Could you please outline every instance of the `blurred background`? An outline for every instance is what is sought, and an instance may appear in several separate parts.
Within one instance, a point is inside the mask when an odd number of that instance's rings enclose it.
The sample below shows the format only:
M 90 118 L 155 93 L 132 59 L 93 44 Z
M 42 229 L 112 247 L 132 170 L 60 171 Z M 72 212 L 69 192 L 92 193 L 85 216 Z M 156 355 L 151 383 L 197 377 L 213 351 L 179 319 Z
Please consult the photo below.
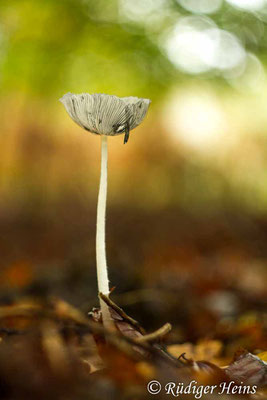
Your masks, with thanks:
M 229 354 L 240 344 L 248 348 L 264 348 L 263 328 L 267 318 L 263 308 L 266 303 L 267 217 L 267 0 L 77 0 L 0 0 L 0 245 L 0 299 L 2 304 L 13 302 L 24 296 L 59 296 L 86 312 L 98 303 L 95 266 L 95 233 L 96 207 L 100 166 L 100 139 L 74 124 L 58 100 L 66 92 L 106 93 L 121 96 L 136 96 L 150 98 L 153 102 L 143 124 L 131 133 L 129 143 L 123 146 L 123 136 L 109 138 L 109 179 L 107 217 L 107 253 L 111 282 L 116 288 L 113 298 L 128 312 L 150 330 L 168 321 L 173 322 L 175 341 L 194 341 L 202 337 L 223 338 L 226 334 L 232 338 Z

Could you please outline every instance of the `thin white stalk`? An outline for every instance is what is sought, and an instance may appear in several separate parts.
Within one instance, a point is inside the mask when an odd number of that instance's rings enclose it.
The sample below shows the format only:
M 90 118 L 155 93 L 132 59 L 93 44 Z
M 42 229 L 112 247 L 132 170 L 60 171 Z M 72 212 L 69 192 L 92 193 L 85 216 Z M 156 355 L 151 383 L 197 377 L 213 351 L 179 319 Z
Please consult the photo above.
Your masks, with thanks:
M 100 181 L 98 198 L 97 211 L 97 219 L 96 242 L 96 254 L 97 268 L 98 290 L 106 295 L 109 294 L 109 282 L 108 277 L 106 255 L 105 232 L 106 207 L 107 187 L 107 165 L 108 159 L 107 140 L 107 136 L 103 135 L 101 137 L 101 166 Z
M 106 257 L 105 229 L 106 209 L 107 185 L 107 165 L 108 159 L 107 136 L 101 134 L 101 166 L 100 181 L 98 198 L 97 211 L 96 241 L 96 257 L 97 271 L 98 291 L 106 295 L 109 295 L 109 285 L 107 264 Z M 110 329 L 113 324 L 111 318 L 108 307 L 100 298 L 100 303 L 102 314 L 103 323 L 106 328 Z

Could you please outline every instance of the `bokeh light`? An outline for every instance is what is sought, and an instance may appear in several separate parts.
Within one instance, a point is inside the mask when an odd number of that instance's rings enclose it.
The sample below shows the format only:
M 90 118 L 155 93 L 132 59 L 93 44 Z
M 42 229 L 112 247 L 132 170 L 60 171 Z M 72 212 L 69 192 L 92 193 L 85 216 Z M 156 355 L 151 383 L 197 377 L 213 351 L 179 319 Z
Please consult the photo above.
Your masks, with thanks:
M 169 99 L 163 115 L 164 125 L 175 141 L 184 145 L 188 148 L 192 149 L 204 154 L 217 152 L 225 144 L 225 135 L 228 129 L 226 116 L 221 105 L 214 95 L 206 90 L 196 90 L 192 91 L 188 90 L 175 92 Z
M 260 10 L 264 7 L 266 3 L 265 0 L 226 0 L 228 3 L 238 8 L 250 11 L 255 11 Z
M 243 47 L 235 35 L 223 30 L 212 30 L 211 35 L 213 34 L 215 44 L 214 47 L 213 53 L 210 54 L 210 65 L 212 68 L 216 68 L 220 70 L 225 70 L 234 69 L 240 67 L 245 64 L 246 53 Z
M 196 74 L 208 71 L 210 67 L 207 61 L 215 51 L 214 45 L 215 45 L 213 36 L 216 26 L 211 19 L 200 17 L 186 17 L 181 19 L 169 33 L 164 44 L 169 59 L 179 68 L 189 73 Z
M 210 14 L 211 14 L 219 10 L 223 2 L 223 0 L 177 0 L 178 3 L 185 9 L 193 13 Z
M 249 92 L 256 93 L 261 92 L 266 83 L 266 73 L 264 68 L 260 60 L 252 53 L 248 53 L 246 58 L 246 62 L 242 73 L 237 76 L 226 75 L 226 77 L 230 83 L 232 85 L 239 90 L 245 93 Z
M 149 17 L 153 16 L 155 13 L 157 14 L 162 10 L 164 6 L 166 6 L 167 0 L 138 0 L 134 1 L 130 0 L 120 0 L 119 6 L 121 14 L 128 19 L 135 21 L 141 21 L 145 20 Z
M 246 58 L 246 53 L 241 43 L 235 35 L 227 31 L 217 28 L 216 24 L 210 19 L 206 17 L 196 16 L 185 17 L 180 20 L 166 38 L 164 45 L 168 56 L 173 63 L 180 69 L 193 74 L 197 74 L 212 70 L 222 71 L 240 68 L 244 65 Z

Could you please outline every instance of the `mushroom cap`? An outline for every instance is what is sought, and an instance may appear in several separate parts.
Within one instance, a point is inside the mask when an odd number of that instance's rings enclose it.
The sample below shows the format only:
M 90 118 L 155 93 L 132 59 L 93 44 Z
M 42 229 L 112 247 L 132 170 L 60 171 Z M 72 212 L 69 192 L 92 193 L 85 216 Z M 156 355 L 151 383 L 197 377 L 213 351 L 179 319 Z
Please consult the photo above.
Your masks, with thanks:
M 121 98 L 114 95 L 100 94 L 90 94 L 86 93 L 78 94 L 67 93 L 59 100 L 62 102 L 71 118 L 80 126 L 94 134 L 107 135 L 111 135 L 112 136 L 121 134 L 136 128 L 143 120 L 147 112 L 151 100 L 135 97 L 123 97 Z

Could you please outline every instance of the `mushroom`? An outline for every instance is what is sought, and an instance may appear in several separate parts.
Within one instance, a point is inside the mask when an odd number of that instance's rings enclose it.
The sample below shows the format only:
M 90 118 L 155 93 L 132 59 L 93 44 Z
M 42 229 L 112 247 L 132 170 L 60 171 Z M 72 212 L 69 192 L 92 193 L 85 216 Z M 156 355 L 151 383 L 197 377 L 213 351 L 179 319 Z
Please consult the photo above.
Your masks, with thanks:
M 151 100 L 134 97 L 126 97 L 120 98 L 114 95 L 100 94 L 90 94 L 86 93 L 78 94 L 67 93 L 60 99 L 71 118 L 79 125 L 86 130 L 90 132 L 101 136 L 101 170 L 97 209 L 96 242 L 96 258 L 98 289 L 99 292 L 109 296 L 109 283 L 106 257 L 105 234 L 106 199 L 107 193 L 107 162 L 108 158 L 107 141 L 107 136 L 112 136 L 124 134 L 124 144 L 128 142 L 130 131 L 138 126 L 144 118 L 147 112 Z M 110 328 L 112 323 L 108 307 L 100 298 L 100 304 L 103 323 L 105 327 Z

